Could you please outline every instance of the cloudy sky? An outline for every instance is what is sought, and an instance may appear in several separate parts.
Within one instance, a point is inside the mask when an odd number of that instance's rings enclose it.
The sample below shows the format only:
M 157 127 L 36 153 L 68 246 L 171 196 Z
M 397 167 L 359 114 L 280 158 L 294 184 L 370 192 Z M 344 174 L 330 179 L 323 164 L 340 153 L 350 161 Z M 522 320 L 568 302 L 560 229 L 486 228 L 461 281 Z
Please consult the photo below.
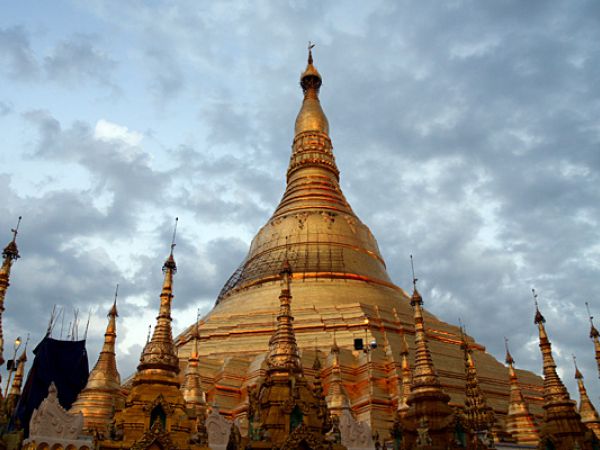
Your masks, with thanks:
M 0 16 L 0 241 L 7 242 L 18 215 L 24 216 L 18 241 L 22 256 L 15 264 L 4 317 L 7 358 L 15 336 L 30 333 L 35 344 L 44 333 L 53 304 L 66 310 L 53 333 L 64 336 L 76 308 L 83 323 L 91 310 L 89 339 L 90 365 L 95 361 L 116 283 L 120 283 L 119 364 L 123 376 L 134 370 L 149 324 L 154 321 L 174 217 L 179 215 L 174 329 L 178 332 L 195 318 L 198 307 L 207 312 L 226 279 L 243 258 L 251 238 L 273 211 L 283 191 L 295 116 L 301 103 L 298 77 L 305 65 L 307 40 L 316 41 L 315 62 L 324 79 L 321 100 L 329 119 L 343 189 L 354 209 L 377 237 L 392 278 L 403 288 L 410 284 L 409 254 L 413 252 L 427 308 L 445 320 L 456 324 L 460 315 L 472 336 L 503 360 L 503 336 L 509 336 L 518 367 L 541 371 L 530 289 L 536 286 L 561 374 L 575 395 L 571 354 L 575 352 L 595 402 L 600 392 L 584 302 L 588 301 L 600 324 L 600 4 L 595 1 L 518 1 L 196 2 L 108 2 L 4 2 Z

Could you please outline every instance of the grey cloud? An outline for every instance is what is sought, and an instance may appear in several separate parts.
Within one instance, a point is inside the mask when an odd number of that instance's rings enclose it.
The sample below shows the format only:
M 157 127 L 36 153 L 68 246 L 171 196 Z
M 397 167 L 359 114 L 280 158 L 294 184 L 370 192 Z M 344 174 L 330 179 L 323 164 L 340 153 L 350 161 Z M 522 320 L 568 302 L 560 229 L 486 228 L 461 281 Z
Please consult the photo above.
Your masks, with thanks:
M 93 45 L 98 36 L 83 35 L 79 34 L 61 42 L 54 48 L 52 53 L 44 58 L 43 65 L 46 75 L 50 79 L 66 85 L 79 84 L 91 80 L 103 85 L 115 87 L 112 81 L 112 74 L 118 64 L 106 53 Z
M 304 40 L 316 39 L 315 61 L 324 79 L 321 100 L 330 121 L 336 156 L 342 172 L 342 186 L 355 210 L 377 236 L 391 276 L 401 287 L 410 287 L 409 253 L 414 253 L 427 309 L 452 324 L 460 314 L 472 335 L 498 358 L 503 359 L 503 336 L 508 334 L 518 366 L 539 371 L 541 365 L 536 340 L 530 287 L 537 286 L 559 365 L 575 397 L 570 353 L 577 352 L 592 395 L 597 395 L 596 371 L 583 302 L 588 299 L 597 316 L 600 306 L 593 296 L 599 290 L 598 253 L 600 142 L 597 80 L 600 76 L 598 2 L 505 2 L 490 4 L 466 1 L 443 5 L 384 2 L 371 10 L 356 9 L 351 23 L 335 6 L 273 3 L 217 11 L 198 9 L 196 4 L 127 6 L 103 4 L 104 17 L 134 32 L 145 43 L 141 53 L 149 73 L 141 82 L 148 84 L 160 108 L 177 99 L 197 105 L 199 121 L 208 131 L 196 146 L 170 145 L 177 169 L 165 173 L 152 171 L 143 152 L 124 159 L 126 148 L 91 141 L 89 126 L 78 122 L 66 127 L 51 116 L 38 113 L 28 116 L 38 129 L 37 157 L 78 163 L 95 175 L 95 190 L 114 189 L 122 209 L 167 198 L 176 206 L 194 211 L 199 223 L 241 223 L 251 232 L 264 223 L 283 191 L 294 119 L 302 97 L 296 82 L 305 62 Z M 176 308 L 209 303 L 246 252 L 238 240 L 213 241 L 203 245 L 186 241 L 184 232 L 176 250 L 179 267 Z M 140 269 L 132 278 L 130 289 L 152 301 L 160 288 L 160 267 L 167 250 L 161 246 L 140 256 Z M 78 193 L 79 200 L 68 200 L 82 209 L 75 218 L 93 232 L 104 227 L 108 234 L 124 223 L 135 231 L 136 215 L 127 213 L 128 221 L 84 207 L 93 193 Z M 51 256 L 53 240 L 61 239 L 58 213 L 53 219 L 49 242 L 38 244 Z M 160 240 L 169 241 L 170 217 L 154 227 Z M 27 36 L 16 34 L 17 48 L 28 49 Z M 69 195 L 52 194 L 52 204 L 62 205 Z M 88 254 L 90 263 L 101 255 Z M 9 67 L 18 67 L 12 55 Z
M 70 87 L 82 85 L 91 81 L 111 89 L 112 93 L 116 93 L 120 90 L 113 81 L 113 73 L 117 66 L 117 62 L 106 52 L 97 47 L 97 36 L 77 34 L 57 43 L 53 49 L 46 55 L 37 55 L 34 51 L 31 43 L 29 30 L 22 26 L 15 26 L 8 28 L 0 29 L 0 63 L 6 76 L 15 81 L 42 82 L 49 80 Z
M 7 76 L 16 80 L 31 80 L 38 76 L 39 67 L 29 41 L 29 37 L 22 26 L 15 26 L 8 28 L 0 29 L 0 65 Z

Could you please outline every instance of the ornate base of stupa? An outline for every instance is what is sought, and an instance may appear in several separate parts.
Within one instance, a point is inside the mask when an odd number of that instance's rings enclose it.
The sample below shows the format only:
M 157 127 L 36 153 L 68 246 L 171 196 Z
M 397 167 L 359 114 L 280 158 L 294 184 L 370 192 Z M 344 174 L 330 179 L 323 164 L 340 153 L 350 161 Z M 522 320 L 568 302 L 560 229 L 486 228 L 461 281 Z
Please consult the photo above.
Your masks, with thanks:
M 406 336 L 412 360 L 414 348 L 414 328 L 410 303 L 404 291 L 363 281 L 326 278 L 307 278 L 296 273 L 292 283 L 293 295 L 294 327 L 305 373 L 310 374 L 316 348 L 322 357 L 329 355 L 335 337 L 339 347 L 342 378 L 354 413 L 358 420 L 365 421 L 382 436 L 387 435 L 392 426 L 402 382 L 398 375 L 401 363 L 402 335 Z M 259 377 L 264 375 L 264 364 L 269 339 L 273 332 L 278 309 L 279 283 L 262 283 L 261 288 L 248 288 L 222 300 L 200 323 L 200 369 L 209 404 L 217 403 L 221 412 L 234 417 L 245 415 L 247 387 L 257 384 Z M 451 405 L 464 405 L 465 380 L 463 352 L 460 347 L 460 331 L 458 327 L 445 323 L 427 312 L 425 316 L 427 334 L 434 364 L 439 374 L 444 391 L 451 396 Z M 488 402 L 501 420 L 508 410 L 509 382 L 506 367 L 485 351 L 485 347 L 469 340 L 477 367 L 480 383 Z M 542 379 L 528 371 L 517 371 L 523 391 L 533 413 L 539 415 L 542 411 Z M 183 368 L 192 346 L 189 330 L 177 339 L 178 353 Z M 354 350 L 354 339 L 362 339 L 365 344 L 375 341 L 378 347 L 366 351 Z M 331 371 L 331 358 L 324 361 L 324 389 L 328 393 Z

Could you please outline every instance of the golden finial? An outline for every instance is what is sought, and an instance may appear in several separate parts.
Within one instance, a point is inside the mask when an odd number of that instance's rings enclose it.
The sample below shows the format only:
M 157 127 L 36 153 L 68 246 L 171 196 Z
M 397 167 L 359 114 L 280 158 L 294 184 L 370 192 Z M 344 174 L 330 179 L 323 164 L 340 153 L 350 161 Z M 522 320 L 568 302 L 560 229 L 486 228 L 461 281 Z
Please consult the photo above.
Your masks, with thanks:
M 19 227 L 23 216 L 19 216 L 18 219 L 17 224 L 15 228 L 10 228 L 13 235 L 11 242 L 6 246 L 3 252 L 3 257 L 9 260 L 15 260 L 21 257 L 20 256 L 16 244 L 16 239 L 18 232 Z
M 322 84 L 322 78 L 318 71 L 313 64 L 313 59 L 312 50 L 315 45 L 309 41 L 308 52 L 308 63 L 305 70 L 300 77 L 300 82 L 304 95 L 304 101 L 296 119 L 295 128 L 295 136 L 305 132 L 313 132 L 329 134 L 329 123 L 321 107 L 318 96 L 320 88 Z
M 572 354 L 572 357 L 575 369 L 575 376 L 574 374 L 575 379 L 583 379 L 583 376 L 579 370 L 577 365 L 576 356 L 575 354 Z
M 593 321 L 593 317 L 591 314 L 588 302 L 585 302 L 586 308 L 588 315 L 590 323 L 591 328 L 590 329 L 590 338 L 594 339 L 595 338 L 599 338 L 600 334 L 596 328 L 595 327 Z
M 18 229 L 20 225 L 21 219 L 22 221 L 22 216 L 20 216 L 19 215 L 18 220 L 16 227 L 13 229 L 11 229 L 11 231 L 13 234 L 13 242 L 16 241 L 16 237 L 18 233 Z
M 118 317 L 117 304 L 118 292 L 119 288 L 119 284 L 117 282 L 116 286 L 115 291 L 113 304 L 107 315 L 107 316 L 112 317 Z
M 533 288 L 532 287 L 532 292 L 534 303 L 536 309 L 536 313 L 534 321 L 535 324 L 545 323 L 545 319 L 543 315 L 541 313 L 539 309 L 538 300 L 538 295 L 535 289 Z
M 169 256 L 165 262 L 163 266 L 163 272 L 165 272 L 170 269 L 172 273 L 176 273 L 177 269 L 173 254 L 174 249 L 176 245 L 175 241 L 176 239 L 177 226 L 178 222 L 178 217 L 176 217 L 173 232 L 172 239 L 170 247 L 170 252 Z
M 511 365 L 515 364 L 514 363 L 514 360 L 511 354 L 510 353 L 508 343 L 508 338 L 504 337 L 505 346 L 506 352 L 506 358 L 505 360 L 506 364 Z
M 412 275 L 412 281 L 414 290 L 416 290 L 416 284 L 418 280 L 415 276 L 414 265 L 413 255 L 411 253 L 410 256 L 411 267 Z
M 416 303 L 423 304 L 423 301 L 421 296 L 417 289 L 417 284 L 418 278 L 415 277 L 414 264 L 413 256 L 414 255 L 410 254 L 411 269 L 412 273 L 413 293 L 411 299 L 411 306 L 415 306 Z

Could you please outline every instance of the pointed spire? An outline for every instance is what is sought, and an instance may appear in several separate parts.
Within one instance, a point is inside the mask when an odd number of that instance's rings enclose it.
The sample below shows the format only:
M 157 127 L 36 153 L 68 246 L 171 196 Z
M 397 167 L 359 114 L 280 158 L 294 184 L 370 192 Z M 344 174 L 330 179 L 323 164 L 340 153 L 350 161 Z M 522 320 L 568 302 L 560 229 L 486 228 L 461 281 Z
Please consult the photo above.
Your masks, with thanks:
M 288 260 L 286 258 L 280 272 L 280 277 L 282 286 L 279 298 L 280 302 L 280 309 L 277 319 L 277 326 L 275 332 L 271 338 L 269 344 L 269 351 L 267 357 L 268 373 L 301 373 L 302 369 L 297 344 L 293 327 L 293 317 L 291 313 L 291 302 L 292 298 L 290 285 L 292 276 L 292 270 Z
M 344 410 L 350 410 L 350 401 L 347 393 L 343 385 L 342 376 L 342 372 L 340 362 L 340 348 L 339 348 L 334 334 L 332 347 L 331 348 L 331 372 L 329 386 L 326 398 L 332 415 L 341 416 Z
M 306 69 L 301 75 L 300 82 L 304 95 L 304 100 L 303 105 L 296 119 L 295 132 L 296 136 L 304 132 L 319 132 L 329 135 L 329 123 L 320 105 L 318 97 L 319 90 L 322 84 L 322 77 L 314 66 L 313 61 L 312 50 L 315 45 L 309 42 L 308 51 L 308 61 Z
M 581 417 L 581 421 L 591 430 L 592 430 L 598 439 L 600 439 L 600 416 L 592 403 L 587 393 L 584 383 L 584 377 L 578 368 L 575 355 L 572 355 L 575 369 L 575 378 L 577 381 L 580 398 L 579 409 L 579 413 Z
M 538 295 L 534 288 L 532 291 L 536 312 L 534 322 L 538 327 L 539 335 L 539 345 L 542 353 L 543 359 L 544 387 L 544 396 L 545 402 L 554 401 L 563 401 L 570 400 L 569 395 L 562 381 L 558 375 L 556 369 L 556 364 L 553 357 L 551 345 L 546 332 L 544 324 L 546 321 L 539 308 L 538 299 Z
M 88 389 L 97 389 L 118 390 L 120 387 L 120 375 L 117 368 L 115 347 L 117 335 L 116 320 L 118 316 L 117 305 L 118 291 L 119 285 L 117 284 L 115 290 L 113 303 L 107 315 L 108 321 L 105 332 L 103 346 L 95 366 L 90 373 L 86 387 Z
M 413 292 L 410 303 L 414 311 L 415 343 L 415 358 L 411 391 L 411 398 L 409 398 L 409 404 L 411 403 L 411 399 L 419 392 L 433 389 L 442 392 L 441 385 L 433 364 L 424 325 L 424 320 L 422 307 L 423 303 L 423 299 L 417 289 L 417 279 L 414 274 L 414 267 L 412 254 L 410 256 L 412 273 L 413 277 Z
M 174 258 L 174 252 L 178 218 L 176 218 L 171 245 L 170 253 L 162 268 L 164 275 L 163 285 L 160 296 L 160 307 L 152 337 L 143 350 L 138 367 L 138 375 L 147 371 L 158 373 L 158 372 L 170 378 L 176 378 L 179 371 L 178 359 L 172 335 L 172 329 L 171 324 L 172 320 L 171 313 L 173 294 L 172 295 L 173 283 L 173 276 L 177 272 L 177 268 Z
M 199 311 L 198 309 L 196 324 L 192 332 L 192 338 L 194 342 L 194 346 L 189 358 L 182 388 L 183 392 L 183 397 L 187 404 L 198 412 L 206 406 L 206 399 L 205 394 L 202 388 L 199 367 L 199 360 L 198 341 L 200 340 L 199 327 Z
M 559 439 L 564 446 L 582 445 L 586 430 L 576 409 L 575 402 L 571 400 L 568 392 L 565 387 L 556 370 L 556 364 L 553 357 L 551 344 L 544 326 L 545 320 L 539 309 L 537 292 L 532 288 L 533 297 L 536 308 L 535 323 L 538 327 L 539 335 L 539 346 L 542 354 L 544 382 L 543 386 L 544 408 L 545 412 L 544 419 L 540 432 L 540 437 L 543 443 L 552 440 Z
M 460 329 L 461 341 L 461 348 L 463 349 L 466 381 L 465 386 L 465 414 L 468 427 L 476 433 L 486 432 L 491 433 L 493 425 L 495 420 L 492 408 L 488 407 L 482 390 L 479 384 L 476 367 L 474 362 L 472 350 L 467 341 L 465 328 L 461 325 Z
M 18 229 L 22 218 L 23 217 L 19 216 L 16 227 L 10 230 L 13 234 L 13 238 L 4 249 L 2 254 L 3 260 L 0 270 L 0 365 L 4 363 L 3 352 L 4 342 L 3 338 L 2 321 L 2 315 L 4 311 L 4 303 L 7 290 L 10 285 L 10 273 L 13 262 L 17 260 L 20 256 L 16 243 L 16 238 L 18 233 Z
M 506 431 L 512 435 L 517 441 L 520 444 L 537 445 L 539 438 L 539 432 L 533 416 L 530 412 L 527 404 L 522 393 L 514 367 L 515 362 L 509 350 L 507 337 L 505 338 L 506 358 L 506 362 L 508 366 L 510 387 L 510 393 L 507 417 L 506 420 Z
M 433 448 L 446 448 L 447 444 L 453 435 L 453 410 L 449 405 L 450 397 L 443 389 L 432 360 L 425 328 L 423 309 L 422 310 L 423 300 L 417 288 L 417 279 L 414 272 L 414 265 L 412 255 L 410 255 L 413 283 L 413 292 L 410 303 L 413 307 L 414 327 L 414 360 L 411 389 L 407 402 L 409 409 L 406 413 L 407 431 L 406 442 L 407 448 L 415 448 L 423 444 L 423 436 L 421 432 L 423 428 L 423 424 L 427 424 L 426 428 L 429 436 L 426 440 Z
M 593 316 L 591 315 L 588 302 L 585 302 L 586 307 L 588 314 L 591 328 L 590 329 L 590 337 L 594 343 L 595 353 L 595 358 L 597 363 L 599 378 L 600 376 L 600 335 L 599 331 L 595 327 L 593 321 Z
M 80 393 L 70 409 L 71 413 L 82 413 L 84 417 L 84 427 L 89 430 L 96 429 L 104 431 L 112 419 L 116 401 L 120 394 L 121 379 L 117 367 L 115 346 L 117 337 L 116 320 L 118 316 L 117 303 L 119 285 L 117 284 L 115 290 L 113 303 L 107 314 L 108 320 L 104 337 L 104 342 L 96 364 L 90 373 L 85 387 Z
M 412 380 L 412 370 L 410 366 L 409 355 L 409 348 L 406 339 L 406 334 L 404 328 L 401 326 L 402 345 L 400 354 L 401 356 L 401 395 L 398 404 L 397 410 L 401 412 L 405 412 L 409 409 L 407 402 L 410 395 Z

